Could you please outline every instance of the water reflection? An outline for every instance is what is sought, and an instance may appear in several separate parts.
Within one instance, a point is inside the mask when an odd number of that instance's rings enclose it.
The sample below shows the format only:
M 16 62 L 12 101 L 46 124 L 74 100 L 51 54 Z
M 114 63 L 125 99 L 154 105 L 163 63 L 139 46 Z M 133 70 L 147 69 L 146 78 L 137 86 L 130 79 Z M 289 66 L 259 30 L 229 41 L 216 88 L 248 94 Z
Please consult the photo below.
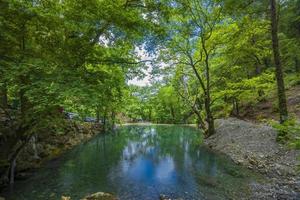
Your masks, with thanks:
M 199 132 L 191 127 L 173 126 L 127 126 L 119 129 L 117 133 L 98 137 L 86 144 L 81 145 L 61 158 L 55 166 L 50 165 L 40 171 L 29 180 L 17 183 L 12 193 L 6 192 L 10 199 L 57 199 L 62 195 L 69 195 L 76 199 L 78 199 L 86 194 L 101 191 L 114 193 L 122 199 L 158 199 L 159 194 L 166 194 L 174 197 L 188 199 L 227 199 L 247 194 L 247 184 L 253 177 L 247 170 L 237 167 L 226 158 L 216 154 L 205 148 L 199 146 Z

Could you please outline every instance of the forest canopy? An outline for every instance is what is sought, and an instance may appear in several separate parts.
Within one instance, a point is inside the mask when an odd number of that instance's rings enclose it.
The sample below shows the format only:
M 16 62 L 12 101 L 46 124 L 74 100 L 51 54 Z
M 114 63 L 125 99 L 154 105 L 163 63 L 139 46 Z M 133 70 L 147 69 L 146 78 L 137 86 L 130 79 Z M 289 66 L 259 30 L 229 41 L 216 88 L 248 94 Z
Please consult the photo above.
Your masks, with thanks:
M 1 60 L 1 108 L 9 107 L 20 111 L 20 120 L 27 124 L 40 124 L 41 115 L 46 115 L 51 110 L 61 107 L 66 111 L 78 113 L 83 116 L 91 116 L 99 118 L 112 118 L 116 115 L 125 117 L 132 121 L 141 120 L 162 123 L 191 123 L 196 121 L 203 129 L 213 125 L 214 118 L 232 115 L 240 116 L 241 105 L 266 100 L 278 86 L 280 106 L 276 105 L 280 112 L 280 116 L 287 115 L 283 78 L 288 79 L 288 87 L 299 83 L 299 20 L 300 4 L 299 0 L 281 1 L 275 2 L 276 30 L 272 33 L 272 6 L 269 1 L 193 0 L 169 0 L 153 1 L 135 0 L 101 1 L 97 0 L 85 1 L 42 1 L 1 0 L 1 46 L 0 50 Z M 143 78 L 146 72 L 153 78 L 150 85 L 145 87 L 133 86 L 127 83 L 134 78 Z M 276 57 L 280 58 L 280 75 L 277 69 L 278 60 L 273 57 L 274 34 L 281 45 L 275 50 Z M 150 60 L 142 59 L 149 56 Z M 140 50 L 145 55 L 139 55 Z

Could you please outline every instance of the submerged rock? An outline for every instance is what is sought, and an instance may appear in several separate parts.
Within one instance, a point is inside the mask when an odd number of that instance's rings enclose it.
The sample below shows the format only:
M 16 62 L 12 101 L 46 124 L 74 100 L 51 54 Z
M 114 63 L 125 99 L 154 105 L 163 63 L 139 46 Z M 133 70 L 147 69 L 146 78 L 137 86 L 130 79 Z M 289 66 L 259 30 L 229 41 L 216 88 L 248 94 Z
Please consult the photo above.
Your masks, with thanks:
M 87 196 L 80 200 L 117 200 L 117 199 L 114 195 L 107 193 L 102 192 L 98 192 Z M 63 196 L 62 195 L 61 200 L 71 200 L 71 197 L 67 196 Z M 1 197 L 0 200 L 2 200 Z
M 117 199 L 114 195 L 107 193 L 102 192 L 98 192 L 87 196 L 82 199 L 83 200 L 117 200 Z
M 161 194 L 159 198 L 161 200 L 184 200 L 180 198 L 179 199 L 177 198 L 175 199 L 163 194 Z

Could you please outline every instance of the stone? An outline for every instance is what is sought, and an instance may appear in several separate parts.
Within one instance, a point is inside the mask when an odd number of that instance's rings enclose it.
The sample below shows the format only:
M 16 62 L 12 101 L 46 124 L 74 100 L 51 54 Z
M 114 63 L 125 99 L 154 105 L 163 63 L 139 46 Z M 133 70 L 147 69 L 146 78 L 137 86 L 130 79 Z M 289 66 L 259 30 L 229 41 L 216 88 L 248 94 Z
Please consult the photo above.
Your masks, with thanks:
M 161 194 L 159 198 L 161 200 L 184 200 L 180 198 L 178 199 L 173 199 L 170 197 L 166 195 L 162 194 Z
M 249 158 L 248 160 L 250 164 L 254 165 L 255 166 L 258 164 L 256 160 L 253 158 Z
M 172 199 L 167 196 L 168 195 L 161 194 L 159 198 L 161 200 L 170 200 Z
M 236 164 L 241 165 L 245 162 L 243 161 L 245 160 L 239 159 L 235 161 Z
M 107 193 L 102 192 L 98 192 L 87 196 L 82 199 L 83 200 L 117 200 L 117 199 L 114 195 Z

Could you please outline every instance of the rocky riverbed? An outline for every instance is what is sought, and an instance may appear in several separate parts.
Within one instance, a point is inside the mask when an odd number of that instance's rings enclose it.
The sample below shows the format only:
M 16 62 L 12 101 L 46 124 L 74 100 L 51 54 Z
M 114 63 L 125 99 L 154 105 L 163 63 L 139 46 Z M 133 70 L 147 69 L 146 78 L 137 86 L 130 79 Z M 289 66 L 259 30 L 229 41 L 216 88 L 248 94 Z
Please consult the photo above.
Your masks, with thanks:
M 216 134 L 205 140 L 205 143 L 211 148 L 227 155 L 236 163 L 257 171 L 264 175 L 269 180 L 265 183 L 254 183 L 250 186 L 253 192 L 251 197 L 248 199 L 300 199 L 300 175 L 298 170 L 300 165 L 299 159 L 300 155 L 300 151 L 289 149 L 284 146 L 277 143 L 276 140 L 277 132 L 272 127 L 265 125 L 259 125 L 233 118 L 216 120 Z

